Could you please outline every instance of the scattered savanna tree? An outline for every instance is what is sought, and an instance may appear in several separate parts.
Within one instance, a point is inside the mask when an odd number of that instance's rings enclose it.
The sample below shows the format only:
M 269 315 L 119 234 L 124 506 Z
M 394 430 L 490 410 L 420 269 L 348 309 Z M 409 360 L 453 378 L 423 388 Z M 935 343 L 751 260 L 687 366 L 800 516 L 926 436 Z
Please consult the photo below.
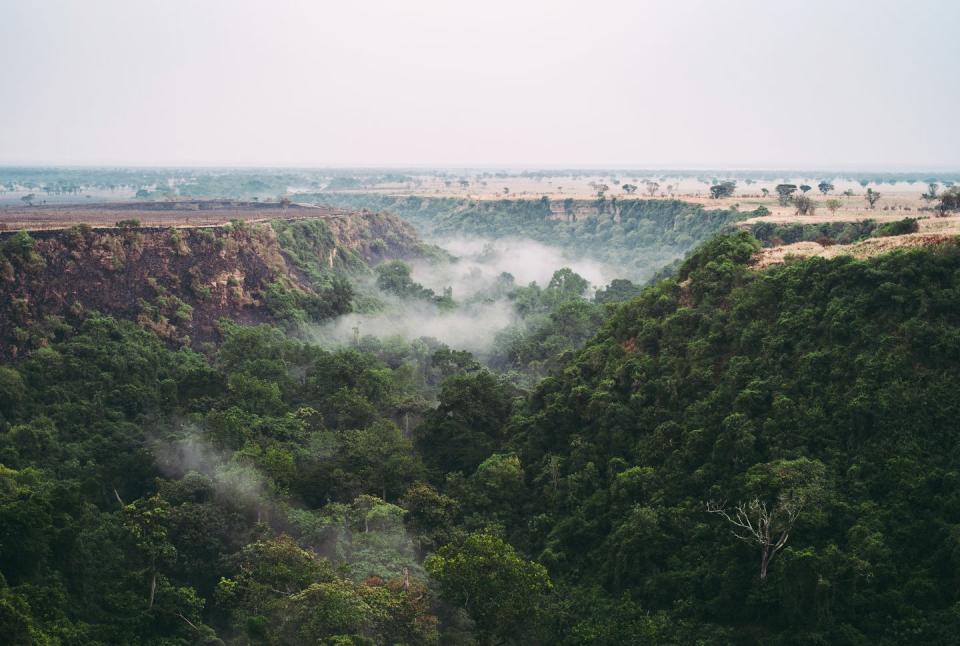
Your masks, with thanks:
M 781 206 L 785 206 L 789 205 L 793 194 L 796 192 L 798 187 L 794 184 L 783 183 L 777 185 L 775 189 L 778 195 L 778 201 Z
M 817 204 L 810 197 L 804 194 L 800 194 L 793 197 L 793 203 L 796 209 L 796 215 L 814 215 Z
M 800 191 L 804 193 L 806 193 L 812 189 L 811 185 L 803 184 L 799 186 Z
M 736 187 L 736 181 L 725 181 L 712 185 L 710 189 L 713 199 L 719 199 L 723 197 L 729 197 L 733 195 Z
M 870 209 L 874 209 L 879 198 L 880 200 L 881 194 L 871 188 L 868 188 L 865 194 L 864 198 L 868 203 Z
M 621 187 L 625 192 L 629 194 L 633 194 L 638 188 L 636 184 L 624 183 Z
M 946 216 L 948 212 L 960 211 L 960 186 L 953 186 L 942 193 L 939 198 L 940 202 L 938 206 L 938 210 L 941 216 Z
M 826 208 L 832 213 L 830 214 L 835 214 L 838 209 L 842 206 L 842 200 L 835 198 L 831 198 L 826 201 Z
M 825 180 L 821 180 L 818 185 L 818 188 L 823 195 L 827 195 L 835 188 L 833 184 Z

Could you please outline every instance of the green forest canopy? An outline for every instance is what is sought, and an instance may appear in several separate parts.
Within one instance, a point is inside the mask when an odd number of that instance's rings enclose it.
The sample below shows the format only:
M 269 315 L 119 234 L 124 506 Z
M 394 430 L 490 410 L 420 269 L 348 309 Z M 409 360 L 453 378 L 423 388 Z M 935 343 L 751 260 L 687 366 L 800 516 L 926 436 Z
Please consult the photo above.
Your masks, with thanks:
M 952 243 L 864 260 L 810 258 L 755 272 L 747 264 L 760 243 L 745 232 L 711 239 L 674 272 L 625 303 L 600 306 L 599 330 L 581 350 L 564 349 L 529 392 L 462 352 L 422 340 L 328 351 L 274 329 L 222 323 L 223 342 L 203 353 L 168 346 L 137 325 L 97 314 L 23 361 L 0 367 L 0 629 L 11 643 L 600 643 L 949 643 L 960 627 L 960 495 L 957 488 L 960 348 L 960 247 Z M 739 540 L 714 505 L 734 515 L 737 504 L 753 515 L 762 505 L 790 535 L 760 575 L 762 543 Z M 565 275 L 544 290 L 575 290 L 575 277 Z M 513 361 L 543 360 L 519 353 Z

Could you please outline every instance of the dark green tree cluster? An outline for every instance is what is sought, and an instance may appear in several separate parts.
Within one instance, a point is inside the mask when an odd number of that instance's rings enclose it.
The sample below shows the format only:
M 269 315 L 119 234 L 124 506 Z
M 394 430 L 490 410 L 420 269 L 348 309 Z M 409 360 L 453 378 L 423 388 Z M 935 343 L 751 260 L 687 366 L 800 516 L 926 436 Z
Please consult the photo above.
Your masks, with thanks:
M 896 236 L 919 232 L 919 224 L 918 219 L 909 217 L 901 220 L 886 223 L 878 227 L 873 235 L 877 237 Z
M 619 594 L 649 613 L 657 641 L 675 643 L 948 643 L 960 626 L 957 549 L 960 503 L 956 487 L 960 404 L 960 247 L 955 244 L 895 253 L 866 261 L 807 259 L 756 272 L 746 265 L 758 244 L 746 233 L 716 239 L 698 250 L 676 274 L 615 311 L 598 335 L 561 371 L 542 380 L 506 433 L 524 468 L 523 522 L 507 528 L 507 537 L 546 564 L 559 585 L 597 586 L 616 598 Z M 574 626 L 593 625 L 597 618 L 572 615 Z M 670 622 L 656 623 L 663 612 Z
M 733 196 L 736 188 L 736 181 L 724 181 L 713 185 L 710 188 L 711 197 L 714 199 L 718 199 Z
M 224 342 L 209 356 L 167 348 L 156 336 L 130 323 L 93 315 L 74 333 L 12 367 L 0 367 L 0 628 L 5 643 L 278 643 L 436 643 L 444 601 L 429 589 L 420 562 L 432 528 L 455 556 L 454 538 L 467 539 L 443 514 L 458 505 L 426 485 L 427 469 L 401 425 L 407 415 L 420 416 L 437 393 L 450 400 L 456 378 L 491 379 L 468 355 L 422 342 L 401 349 L 365 342 L 369 350 L 329 351 L 291 340 L 276 328 L 239 326 L 223 321 Z M 490 424 L 499 430 L 509 414 L 513 392 L 508 390 Z M 418 513 L 411 526 L 425 528 L 423 541 L 408 531 L 406 501 Z M 467 615 L 461 621 L 466 635 L 480 630 Z
M 804 241 L 814 241 L 825 245 L 838 244 L 851 244 L 872 237 L 895 236 L 918 232 L 919 224 L 917 218 L 908 218 L 882 224 L 872 219 L 853 222 L 824 222 L 812 224 L 782 224 L 771 222 L 758 222 L 751 225 L 749 231 L 766 247 L 770 247 L 791 244 Z
M 359 337 L 350 349 L 331 350 L 291 338 L 278 328 L 221 322 L 222 340 L 200 352 L 172 347 L 136 324 L 96 315 L 0 371 L 0 637 L 12 644 L 612 644 L 635 643 L 844 644 L 951 643 L 960 629 L 960 468 L 960 245 L 949 243 L 861 260 L 809 258 L 758 271 L 749 265 L 761 242 L 745 231 L 710 239 L 661 281 L 644 288 L 617 280 L 588 300 L 586 281 L 568 268 L 556 272 L 547 286 L 516 287 L 506 276 L 496 288 L 525 319 L 526 328 L 499 341 L 503 372 L 522 369 L 544 375 L 529 392 L 515 376 L 486 369 L 469 354 L 432 341 Z M 411 297 L 419 288 L 403 265 L 387 266 L 382 289 Z M 32 240 L 13 235 L 1 249 L 6 262 L 31 262 Z M 297 253 L 305 273 L 324 241 L 321 230 Z
M 613 279 L 610 284 L 605 287 L 598 289 L 593 299 L 598 303 L 602 304 L 620 302 L 630 300 L 638 296 L 642 293 L 642 287 L 627 279 Z
M 856 222 L 825 222 L 813 224 L 782 224 L 771 222 L 758 222 L 751 225 L 749 231 L 766 247 L 771 247 L 805 241 L 815 241 L 827 244 L 850 244 L 872 236 L 879 226 L 875 220 L 868 219 Z
M 539 377 L 558 365 L 565 355 L 580 347 L 593 336 L 603 320 L 604 312 L 602 305 L 587 299 L 588 281 L 567 267 L 555 272 L 546 287 L 542 288 L 535 283 L 510 290 L 507 294 L 521 320 L 517 323 L 508 327 L 497 335 L 488 363 L 495 369 L 505 372 L 514 371 L 529 378 Z M 615 299 L 614 292 L 604 292 L 604 298 Z M 625 287 L 621 282 L 614 289 Z
M 399 260 L 393 260 L 378 265 L 375 269 L 377 287 L 384 292 L 403 299 L 411 299 L 431 302 L 443 308 L 449 309 L 455 306 L 451 290 L 447 289 L 443 295 L 438 295 L 432 290 L 414 281 L 412 277 L 412 271 L 409 265 Z

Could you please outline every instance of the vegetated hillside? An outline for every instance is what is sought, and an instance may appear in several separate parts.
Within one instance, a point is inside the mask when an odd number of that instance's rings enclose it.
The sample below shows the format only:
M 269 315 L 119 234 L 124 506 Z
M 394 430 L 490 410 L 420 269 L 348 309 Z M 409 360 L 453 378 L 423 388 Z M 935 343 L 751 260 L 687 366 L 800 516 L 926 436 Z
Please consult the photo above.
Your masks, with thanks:
M 526 502 L 512 512 L 511 540 L 549 567 L 554 579 L 582 590 L 596 584 L 634 609 L 631 621 L 652 640 L 674 643 L 855 644 L 950 643 L 960 629 L 960 278 L 960 246 L 955 242 L 858 261 L 852 258 L 797 260 L 759 272 L 747 269 L 758 243 L 746 233 L 714 239 L 696 252 L 675 275 L 619 308 L 565 370 L 542 381 L 505 435 L 523 466 Z M 586 608 L 572 612 L 577 629 L 612 635 L 622 629 Z M 770 541 L 767 577 L 762 574 L 763 549 L 753 535 L 754 529 Z M 761 511 L 771 523 L 766 537 Z
M 550 374 L 529 394 L 464 353 L 427 340 L 363 339 L 353 348 L 328 351 L 271 327 L 222 324 L 222 333 L 203 354 L 165 344 L 152 330 L 107 316 L 90 315 L 65 334 L 0 371 L 0 633 L 9 643 L 390 644 L 851 644 L 952 643 L 960 625 L 960 495 L 957 488 L 960 457 L 960 248 L 955 242 L 873 258 L 803 259 L 759 271 L 751 264 L 760 243 L 745 232 L 706 243 L 670 278 L 619 305 L 608 299 L 601 331 L 583 350 L 551 359 Z M 324 277 L 323 236 L 295 248 L 282 241 L 307 236 L 275 223 L 288 266 Z M 540 294 L 525 293 L 522 301 L 572 302 L 563 293 L 581 294 L 578 279 L 567 270 Z M 737 539 L 722 511 L 770 538 L 770 548 Z M 570 331 L 569 314 L 583 311 L 576 305 L 553 322 Z M 769 533 L 756 523 L 765 511 Z M 523 350 L 524 362 L 542 358 Z
M 169 341 L 194 345 L 218 337 L 217 322 L 221 317 L 243 322 L 291 322 L 319 320 L 351 310 L 351 287 L 341 274 L 362 269 L 385 259 L 419 257 L 425 249 L 409 226 L 391 215 L 359 214 L 352 217 L 318 220 L 280 220 L 258 224 L 237 222 L 221 227 L 195 228 L 146 228 L 130 227 L 94 229 L 80 225 L 63 231 L 5 233 L 0 239 L 0 354 L 11 357 L 44 344 L 92 310 L 136 321 Z
M 755 212 L 742 213 L 735 210 L 709 210 L 700 205 L 674 200 L 608 199 L 551 201 L 545 198 L 538 200 L 525 199 L 475 200 L 411 196 L 397 197 L 379 195 L 320 193 L 298 198 L 333 206 L 391 211 L 410 221 L 425 235 L 438 237 L 468 235 L 496 238 L 530 238 L 547 244 L 561 246 L 574 255 L 584 255 L 622 267 L 624 277 L 636 280 L 647 280 L 664 266 L 678 259 L 701 242 L 721 231 L 724 227 L 741 219 L 759 215 Z

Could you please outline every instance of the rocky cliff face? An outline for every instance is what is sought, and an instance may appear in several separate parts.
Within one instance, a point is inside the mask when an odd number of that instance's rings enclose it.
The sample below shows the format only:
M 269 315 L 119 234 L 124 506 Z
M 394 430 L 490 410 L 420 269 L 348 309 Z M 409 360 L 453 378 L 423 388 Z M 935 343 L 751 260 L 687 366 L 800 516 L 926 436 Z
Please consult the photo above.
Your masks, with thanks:
M 390 215 L 359 213 L 353 216 L 314 220 L 279 221 L 270 223 L 238 223 L 217 227 L 191 228 L 120 228 L 94 229 L 83 226 L 57 231 L 0 234 L 0 356 L 15 357 L 43 345 L 86 314 L 94 311 L 136 321 L 173 343 L 200 344 L 218 337 L 218 321 L 224 317 L 245 323 L 272 322 L 278 318 L 270 298 L 324 300 L 325 284 L 334 276 L 360 271 L 385 259 L 417 257 L 425 250 L 410 226 Z

